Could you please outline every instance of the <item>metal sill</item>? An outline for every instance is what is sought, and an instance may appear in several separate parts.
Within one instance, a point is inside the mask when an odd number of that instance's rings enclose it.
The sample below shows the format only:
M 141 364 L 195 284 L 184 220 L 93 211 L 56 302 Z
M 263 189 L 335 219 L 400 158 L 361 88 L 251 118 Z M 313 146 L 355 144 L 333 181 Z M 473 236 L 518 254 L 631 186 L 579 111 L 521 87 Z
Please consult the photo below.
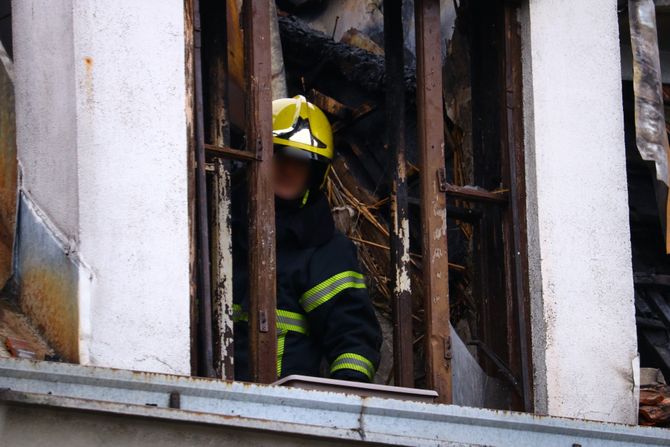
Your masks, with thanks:
M 615 446 L 670 445 L 670 430 L 577 420 L 445 405 L 431 404 L 284 387 L 220 381 L 179 376 L 56 363 L 9 359 L 0 359 L 0 400 L 0 405 L 32 405 L 180 422 L 185 422 L 342 441 L 358 441 L 396 445 L 473 445 L 528 446 L 551 445 Z M 170 408 L 170 394 L 179 393 L 179 409 Z

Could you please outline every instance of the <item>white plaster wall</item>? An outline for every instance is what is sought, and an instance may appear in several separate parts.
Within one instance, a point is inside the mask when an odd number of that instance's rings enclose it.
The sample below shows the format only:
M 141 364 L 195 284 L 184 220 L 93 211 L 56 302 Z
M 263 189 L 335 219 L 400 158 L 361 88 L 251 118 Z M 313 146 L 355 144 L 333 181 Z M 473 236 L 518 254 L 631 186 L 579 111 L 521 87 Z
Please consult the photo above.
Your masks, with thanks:
M 530 262 L 531 268 L 531 301 L 536 411 L 553 415 L 629 423 L 637 423 L 637 404 L 634 380 L 637 352 L 626 181 L 620 60 L 616 0 L 529 0 L 521 17 L 524 28 L 524 66 Z
M 147 371 L 190 374 L 189 235 L 187 192 L 187 156 L 184 12 L 182 1 L 145 0 L 14 0 L 13 7 L 19 157 L 23 166 L 24 187 L 42 210 L 73 241 L 64 249 L 79 260 L 78 298 L 79 320 L 79 356 L 81 363 Z
M 189 233 L 187 191 L 187 142 L 185 103 L 185 47 L 183 2 L 119 0 L 74 0 L 74 43 L 77 98 L 78 160 L 81 256 L 94 272 L 92 280 L 81 279 L 80 303 L 89 310 L 90 327 L 83 327 L 82 362 L 98 365 L 186 374 L 190 374 L 189 259 Z
M 49 216 L 55 225 L 70 238 L 76 238 L 78 222 L 78 209 L 76 167 L 76 135 L 72 13 L 71 0 L 13 0 L 12 13 L 14 36 L 15 85 L 17 126 L 17 153 L 22 166 L 25 187 Z

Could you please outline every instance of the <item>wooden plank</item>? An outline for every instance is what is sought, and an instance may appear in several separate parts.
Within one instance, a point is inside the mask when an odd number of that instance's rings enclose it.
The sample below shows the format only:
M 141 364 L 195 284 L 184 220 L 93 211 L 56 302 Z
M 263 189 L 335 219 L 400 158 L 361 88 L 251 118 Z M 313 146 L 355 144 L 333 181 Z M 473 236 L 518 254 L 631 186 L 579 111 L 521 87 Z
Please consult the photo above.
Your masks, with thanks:
M 390 275 L 393 282 L 392 300 L 393 324 L 394 384 L 398 386 L 414 387 L 412 312 L 412 304 L 410 270 L 410 244 L 408 202 L 407 169 L 405 154 L 405 96 L 404 73 L 404 46 L 402 16 L 402 3 L 395 0 L 384 0 L 384 20 L 386 79 L 387 144 L 391 153 L 395 155 L 395 162 L 391 198 L 392 223 L 390 238 L 391 270 Z
M 646 290 L 647 302 L 650 306 L 656 313 L 658 317 L 662 320 L 666 327 L 670 327 L 670 305 L 667 301 L 664 295 L 653 289 Z
M 190 248 L 189 253 L 189 289 L 190 311 L 191 367 L 191 375 L 196 376 L 198 372 L 199 357 L 198 352 L 198 336 L 197 261 L 197 248 L 195 202 L 195 139 L 194 122 L 195 118 L 194 65 L 194 30 L 193 0 L 184 0 L 185 20 L 185 62 L 186 98 L 187 142 L 188 184 L 187 189 L 188 203 Z
M 232 148 L 227 145 L 221 144 L 213 145 L 215 144 L 205 144 L 205 148 L 208 154 L 212 156 L 227 158 L 242 161 L 257 161 L 257 157 L 255 153 L 250 152 Z
M 529 295 L 525 174 L 525 159 L 523 135 L 523 110 L 521 44 L 520 32 L 518 20 L 518 5 L 508 2 L 502 6 L 503 36 L 503 107 L 501 108 L 503 125 L 501 126 L 503 155 L 503 177 L 509 191 L 509 207 L 505 209 L 504 227 L 505 261 L 507 282 L 510 288 L 508 298 L 512 323 L 508 329 L 510 341 L 510 366 L 520 379 L 519 387 L 523 409 L 529 412 L 533 411 L 532 385 L 530 339 Z
M 214 365 L 218 377 L 231 380 L 234 378 L 233 358 L 234 354 L 233 347 L 234 335 L 233 328 L 233 277 L 231 215 L 230 175 L 224 166 L 223 160 L 218 158 L 214 161 L 215 167 L 212 191 L 213 195 L 212 206 L 213 215 L 212 234 L 212 273 L 213 295 L 214 331 Z
M 439 189 L 438 169 L 444 168 L 444 133 L 442 87 L 442 77 L 439 0 L 415 0 L 417 75 L 417 112 L 418 142 L 421 171 L 420 181 L 424 288 L 426 361 L 426 374 L 427 386 L 436 390 L 439 394 L 438 401 L 444 403 L 452 403 L 452 386 L 448 263 L 446 197 Z
M 245 69 L 247 99 L 246 108 L 246 134 L 247 150 L 255 154 L 259 160 L 251 164 L 249 170 L 249 277 L 250 309 L 249 313 L 250 371 L 253 380 L 262 383 L 270 383 L 276 380 L 277 339 L 276 334 L 276 268 L 274 194 L 271 179 L 273 147 L 272 149 L 271 72 L 270 5 L 269 0 L 244 0 L 243 11 L 244 19 Z
M 508 195 L 506 191 L 498 192 L 493 192 L 480 188 L 472 186 L 460 186 L 447 183 L 443 183 L 440 190 L 444 191 L 450 197 L 472 202 L 479 202 L 501 204 L 508 204 Z
M 193 38 L 194 50 L 193 55 L 195 118 L 195 150 L 196 172 L 195 178 L 196 194 L 195 199 L 196 203 L 198 260 L 197 266 L 198 276 L 199 317 L 198 321 L 199 337 L 199 374 L 208 377 L 215 377 L 213 361 L 212 316 L 209 233 L 208 208 L 205 161 L 205 137 L 203 91 L 202 39 L 200 9 L 200 0 L 193 0 Z
M 212 335 L 214 348 L 213 361 L 216 376 L 225 379 L 234 379 L 233 356 L 233 314 L 232 253 L 230 177 L 222 158 L 216 158 L 213 163 L 211 183 L 211 259 L 213 331 Z M 228 111 L 228 56 L 226 3 L 215 0 L 201 0 L 201 5 L 204 63 L 207 75 L 204 91 L 206 95 L 206 104 L 207 141 L 214 144 L 205 144 L 206 155 L 235 157 L 237 153 L 253 156 L 245 152 L 230 148 L 230 121 Z

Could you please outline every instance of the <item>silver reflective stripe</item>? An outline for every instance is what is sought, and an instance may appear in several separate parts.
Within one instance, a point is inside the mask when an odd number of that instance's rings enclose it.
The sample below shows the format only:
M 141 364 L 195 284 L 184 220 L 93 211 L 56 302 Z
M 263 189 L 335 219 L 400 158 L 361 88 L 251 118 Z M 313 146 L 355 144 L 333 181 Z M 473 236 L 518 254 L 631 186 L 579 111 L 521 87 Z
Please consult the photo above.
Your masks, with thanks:
M 342 290 L 349 288 L 365 288 L 365 282 L 364 278 L 351 275 L 346 275 L 332 282 L 322 289 L 312 295 L 304 297 L 301 303 L 304 309 L 309 312 L 319 305 L 333 297 Z
M 366 375 L 371 381 L 375 374 L 375 369 L 373 364 L 366 358 L 357 354 L 350 353 L 346 353 L 339 356 L 332 364 L 330 369 L 331 373 L 343 369 L 350 369 L 358 371 Z

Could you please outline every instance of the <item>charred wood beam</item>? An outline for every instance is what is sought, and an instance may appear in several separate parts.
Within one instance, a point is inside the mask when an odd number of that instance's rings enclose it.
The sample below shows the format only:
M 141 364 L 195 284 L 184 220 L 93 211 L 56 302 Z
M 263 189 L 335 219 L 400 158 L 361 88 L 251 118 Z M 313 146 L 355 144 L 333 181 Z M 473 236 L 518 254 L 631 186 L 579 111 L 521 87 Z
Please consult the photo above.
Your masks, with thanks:
M 211 230 L 210 234 L 213 320 L 214 368 L 218 378 L 233 380 L 233 325 L 232 314 L 233 310 L 232 263 L 232 240 L 230 214 L 230 175 L 221 158 L 215 158 L 211 184 Z M 206 82 L 203 89 L 206 95 L 205 109 L 207 125 L 206 132 L 207 139 L 212 145 L 205 144 L 206 155 L 211 156 L 213 152 L 215 156 L 227 155 L 227 150 L 234 153 L 241 152 L 230 148 L 230 121 L 228 111 L 228 56 L 226 2 L 211 0 L 202 0 L 201 6 L 204 66 L 207 74 Z
M 502 173 L 509 190 L 509 204 L 503 224 L 506 235 L 505 242 L 507 276 L 515 312 L 517 327 L 511 330 L 518 346 L 517 356 L 518 364 L 514 362 L 515 369 L 520 369 L 520 383 L 516 389 L 521 394 L 524 410 L 529 412 L 533 410 L 530 338 L 528 331 L 530 317 L 529 311 L 527 233 L 525 175 L 525 157 L 523 135 L 523 111 L 521 45 L 520 27 L 518 21 L 518 6 L 508 2 L 503 8 L 504 55 L 503 92 L 503 122 L 502 131 L 505 137 L 502 145 L 506 152 L 503 156 L 505 168 Z
M 193 0 L 184 0 L 184 12 L 185 20 L 184 24 L 185 38 L 185 68 L 186 90 L 187 139 L 188 155 L 187 159 L 188 169 L 188 186 L 187 190 L 188 200 L 189 230 L 189 284 L 190 316 L 190 333 L 191 375 L 197 376 L 200 362 L 199 343 L 199 329 L 198 325 L 199 311 L 198 288 L 197 245 L 196 191 L 195 182 L 196 166 L 195 157 L 195 81 L 194 58 L 195 47 L 194 42 L 194 22 Z
M 234 368 L 233 364 L 234 350 L 233 297 L 232 240 L 231 217 L 231 190 L 230 175 L 224 166 L 224 162 L 220 157 L 214 160 L 214 173 L 212 181 L 212 239 L 211 243 L 212 259 L 213 306 L 214 320 L 214 365 L 217 377 L 230 380 L 234 379 Z
M 330 61 L 340 68 L 346 79 L 357 84 L 371 92 L 383 93 L 385 84 L 385 65 L 383 56 L 375 55 L 357 47 L 334 41 L 331 37 L 310 28 L 299 19 L 293 16 L 279 16 L 279 26 L 282 43 L 286 57 L 291 57 L 292 54 L 298 56 L 303 60 L 315 61 L 314 64 Z M 410 67 L 405 67 L 403 71 L 403 81 L 409 98 L 411 98 L 416 89 L 416 77 L 415 70 Z
M 493 192 L 480 188 L 472 186 L 461 186 L 450 184 L 445 182 L 440 184 L 440 190 L 446 193 L 447 196 L 456 199 L 474 202 L 479 202 L 499 204 L 503 205 L 508 203 L 508 196 L 507 192 Z
M 635 272 L 634 276 L 634 280 L 635 284 L 656 285 L 662 286 L 666 286 L 670 287 L 670 275 L 663 274 L 647 273 Z
M 270 383 L 276 380 L 277 372 L 276 364 L 277 348 L 276 323 L 276 267 L 274 194 L 271 182 L 272 156 L 272 123 L 270 0 L 243 0 L 246 93 L 246 137 L 247 149 L 259 159 L 250 165 L 248 194 L 249 212 L 249 295 L 250 299 L 249 320 L 249 352 L 251 377 L 255 382 Z
M 444 168 L 444 131 L 442 89 L 442 75 L 439 0 L 415 0 L 415 13 L 417 70 L 417 133 L 421 174 L 420 185 L 424 289 L 423 297 L 425 317 L 426 381 L 428 387 L 437 391 L 439 396 L 437 400 L 442 403 L 452 403 L 452 386 L 449 289 L 449 273 L 448 264 L 446 196 L 439 191 L 438 171 Z
M 670 328 L 670 305 L 662 294 L 655 290 L 646 290 L 646 301 L 650 308 L 654 310 L 656 314 L 659 318 L 665 324 L 667 328 Z
M 392 226 L 390 235 L 391 273 L 393 284 L 392 308 L 393 312 L 394 382 L 397 386 L 414 387 L 413 362 L 412 303 L 410 273 L 410 246 L 408 200 L 408 192 L 405 151 L 405 88 L 403 76 L 404 70 L 404 46 L 402 16 L 402 2 L 395 0 L 384 0 L 384 20 L 386 83 L 386 103 L 387 143 L 391 153 L 395 155 L 391 199 L 391 220 Z
M 227 145 L 223 145 L 205 144 L 205 148 L 207 155 L 211 156 L 231 159 L 241 161 L 259 161 L 258 156 L 254 153 L 233 148 Z
M 193 0 L 194 66 L 195 123 L 196 197 L 198 252 L 199 260 L 198 264 L 199 318 L 198 322 L 200 351 L 199 356 L 200 363 L 199 374 L 208 377 L 214 377 L 215 373 L 213 361 L 212 303 L 210 265 L 209 227 L 206 176 L 204 114 L 203 101 L 202 35 L 201 30 L 200 0 Z
M 312 103 L 328 114 L 342 120 L 349 119 L 352 115 L 352 109 L 333 98 L 326 95 L 315 89 L 310 90 L 310 99 Z

